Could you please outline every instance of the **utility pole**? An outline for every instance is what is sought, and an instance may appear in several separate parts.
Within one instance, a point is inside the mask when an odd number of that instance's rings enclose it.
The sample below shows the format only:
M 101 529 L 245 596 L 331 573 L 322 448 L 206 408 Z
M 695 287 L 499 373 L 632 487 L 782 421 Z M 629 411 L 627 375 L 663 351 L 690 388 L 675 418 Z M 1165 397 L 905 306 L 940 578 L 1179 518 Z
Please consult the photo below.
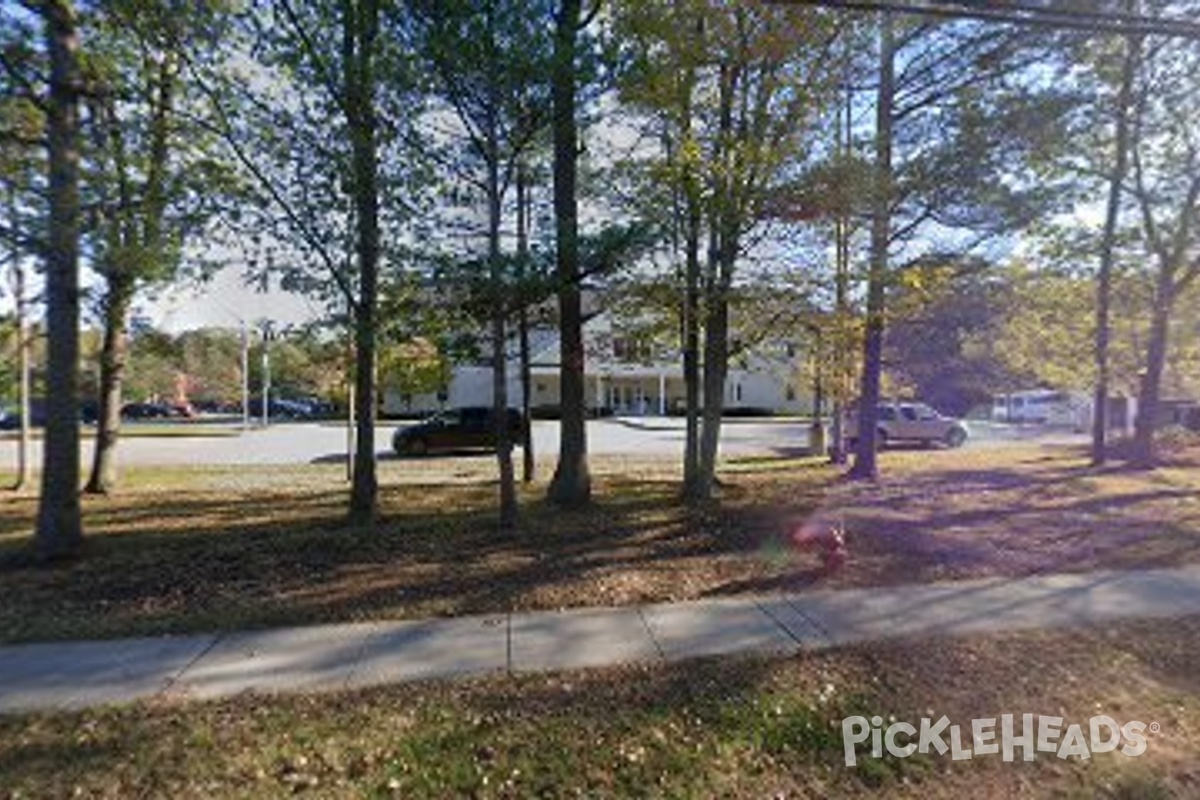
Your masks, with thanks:
M 262 395 L 261 418 L 263 428 L 270 425 L 270 405 L 271 383 L 270 360 L 269 350 L 272 333 L 270 320 L 263 320 L 261 329 L 262 343 L 261 363 L 262 373 Z
M 250 380 L 249 376 L 250 356 L 250 339 L 248 326 L 245 320 L 241 320 L 241 383 L 242 405 L 242 430 L 248 430 L 250 426 Z

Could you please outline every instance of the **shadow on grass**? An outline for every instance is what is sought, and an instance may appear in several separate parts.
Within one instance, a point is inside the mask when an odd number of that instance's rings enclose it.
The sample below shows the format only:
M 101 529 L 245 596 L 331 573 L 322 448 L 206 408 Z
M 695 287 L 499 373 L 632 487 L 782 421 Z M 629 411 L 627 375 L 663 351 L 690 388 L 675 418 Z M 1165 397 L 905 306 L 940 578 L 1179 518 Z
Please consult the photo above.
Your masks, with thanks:
M 868 491 L 849 487 L 826 514 L 845 521 L 851 558 L 846 572 L 833 578 L 836 584 L 889 584 L 996 575 L 1017 576 L 1059 571 L 1167 567 L 1200 561 L 1200 507 L 1197 484 L 1174 483 L 1155 473 L 1130 472 L 1119 466 L 1098 468 L 1078 464 L 1061 450 L 994 467 L 942 462 L 885 474 L 885 479 Z
M 17 534 L 31 524 L 32 506 L 5 510 L 0 527 L 0 577 L 13 599 L 0 610 L 0 641 L 136 635 L 361 619 L 434 616 L 681 599 L 701 596 L 708 585 L 736 575 L 746 579 L 781 567 L 761 557 L 762 542 L 777 531 L 748 524 L 744 508 L 755 500 L 734 486 L 722 502 L 691 512 L 678 501 L 675 482 L 607 480 L 591 508 L 566 512 L 526 490 L 519 530 L 504 533 L 495 527 L 494 486 L 386 487 L 380 492 L 381 512 L 373 530 L 346 524 L 342 491 L 190 492 L 126 495 L 85 503 L 88 535 L 81 559 L 51 568 L 32 568 L 19 558 L 27 542 Z

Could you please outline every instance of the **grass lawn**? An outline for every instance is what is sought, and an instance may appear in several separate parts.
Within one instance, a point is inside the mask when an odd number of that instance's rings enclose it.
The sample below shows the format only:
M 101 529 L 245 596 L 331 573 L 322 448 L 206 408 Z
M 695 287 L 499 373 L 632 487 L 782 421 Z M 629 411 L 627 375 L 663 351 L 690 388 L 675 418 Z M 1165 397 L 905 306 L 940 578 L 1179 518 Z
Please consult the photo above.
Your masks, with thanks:
M 787 573 L 793 566 L 779 542 L 788 527 L 781 521 L 758 518 L 764 510 L 815 508 L 832 473 L 813 469 L 782 484 L 769 474 L 741 474 L 720 504 L 692 512 L 678 503 L 674 465 L 597 462 L 596 503 L 587 510 L 568 514 L 543 503 L 544 483 L 523 490 L 523 521 L 517 533 L 498 532 L 494 520 L 495 488 L 489 458 L 381 461 L 381 515 L 374 531 L 346 525 L 344 472 L 338 465 L 261 469 L 166 469 L 128 472 L 126 488 L 111 498 L 84 498 L 88 540 L 81 560 L 49 569 L 30 566 L 24 554 L 37 503 L 30 493 L 0 504 L 0 579 L 13 601 L 0 605 L 0 641 L 231 629 L 304 622 L 445 615 L 689 598 Z
M 141 705 L 76 713 L 0 718 L 0 796 L 7 797 L 383 797 L 730 797 L 894 798 L 1029 797 L 1139 799 L 1195 797 L 1200 788 L 1200 684 L 1194 655 L 1200 648 L 1200 618 L 1107 628 L 888 643 L 774 659 L 721 659 L 680 664 L 400 686 L 349 693 L 275 697 L 245 696 L 215 703 Z M 946 715 L 969 736 L 970 720 L 1025 713 L 1058 716 L 1084 727 L 1097 714 L 1158 726 L 1140 757 L 1098 752 L 1086 760 L 1040 752 L 1033 763 L 1005 763 L 998 754 L 959 761 L 935 754 L 873 760 L 860 751 L 857 767 L 845 766 L 839 721 L 852 713 L 913 722 Z
M 84 500 L 88 538 L 83 559 L 53 568 L 31 567 L 25 553 L 36 505 L 31 493 L 0 500 L 0 581 L 7 597 L 0 607 L 0 642 L 246 628 L 310 622 L 431 616 L 667 601 L 740 594 L 1111 567 L 1165 566 L 1200 560 L 1200 470 L 1188 462 L 1154 472 L 1095 471 L 1073 450 L 1017 447 L 987 450 L 888 452 L 883 459 L 885 479 L 873 487 L 842 484 L 832 469 L 810 459 L 738 460 L 725 464 L 720 501 L 692 511 L 677 502 L 677 465 L 624 459 L 595 459 L 595 505 L 569 514 L 544 504 L 542 482 L 522 490 L 523 516 L 519 532 L 504 535 L 494 527 L 494 465 L 488 457 L 381 461 L 381 516 L 374 532 L 345 525 L 345 476 L 337 464 L 275 468 L 173 468 L 130 470 L 119 494 Z M 814 552 L 796 552 L 788 535 L 804 523 L 845 525 L 850 556 L 843 569 L 825 575 Z

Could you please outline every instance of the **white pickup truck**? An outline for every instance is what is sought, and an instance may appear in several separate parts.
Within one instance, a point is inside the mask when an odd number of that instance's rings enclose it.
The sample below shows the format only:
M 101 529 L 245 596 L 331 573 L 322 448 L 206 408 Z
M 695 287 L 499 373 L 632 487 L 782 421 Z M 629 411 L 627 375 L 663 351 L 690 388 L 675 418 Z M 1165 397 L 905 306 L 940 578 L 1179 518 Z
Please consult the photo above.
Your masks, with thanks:
M 926 404 L 917 402 L 887 402 L 879 404 L 878 409 L 876 445 L 882 447 L 893 442 L 917 442 L 931 444 L 940 444 L 953 448 L 961 447 L 969 437 L 969 430 L 961 420 L 944 416 Z M 857 436 L 859 419 L 856 410 L 851 410 L 845 420 L 845 435 L 849 446 L 853 447 Z

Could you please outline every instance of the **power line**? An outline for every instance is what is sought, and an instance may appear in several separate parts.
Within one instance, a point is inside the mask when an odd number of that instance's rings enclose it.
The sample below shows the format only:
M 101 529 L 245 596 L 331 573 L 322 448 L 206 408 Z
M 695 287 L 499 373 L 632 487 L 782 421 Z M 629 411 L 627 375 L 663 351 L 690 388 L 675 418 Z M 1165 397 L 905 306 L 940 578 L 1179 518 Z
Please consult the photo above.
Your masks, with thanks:
M 1156 35 L 1200 41 L 1200 24 L 1180 19 L 1171 19 L 1119 12 L 1100 12 L 1066 8 L 1057 8 L 1020 2 L 983 3 L 976 0 L 774 0 L 774 2 L 862 11 L 884 11 L 953 19 L 969 19 L 1056 29 L 1124 35 Z

